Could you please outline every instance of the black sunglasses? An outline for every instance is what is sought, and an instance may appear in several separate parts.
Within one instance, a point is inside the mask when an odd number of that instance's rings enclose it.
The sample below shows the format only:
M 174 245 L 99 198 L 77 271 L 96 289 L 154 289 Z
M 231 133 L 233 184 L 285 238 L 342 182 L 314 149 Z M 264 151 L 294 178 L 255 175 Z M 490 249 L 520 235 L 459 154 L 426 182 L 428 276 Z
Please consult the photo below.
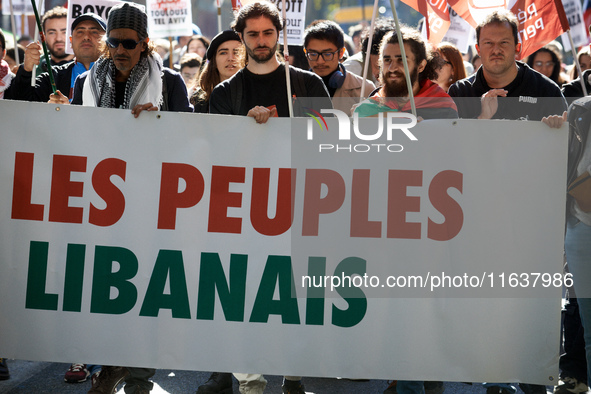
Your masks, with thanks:
M 111 37 L 106 40 L 107 45 L 111 48 L 117 48 L 120 44 L 122 45 L 124 49 L 131 50 L 135 49 L 138 43 L 139 43 L 143 40 L 136 41 L 131 39 L 127 39 L 121 40 L 114 38 Z

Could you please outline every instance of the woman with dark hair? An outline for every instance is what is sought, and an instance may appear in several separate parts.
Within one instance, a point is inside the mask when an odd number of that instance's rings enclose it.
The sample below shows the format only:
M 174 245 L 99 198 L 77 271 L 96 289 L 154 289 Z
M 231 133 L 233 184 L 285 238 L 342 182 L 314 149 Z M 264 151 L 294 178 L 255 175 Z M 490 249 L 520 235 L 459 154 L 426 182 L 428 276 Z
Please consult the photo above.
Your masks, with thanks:
M 440 43 L 437 48 L 444 61 L 444 65 L 438 70 L 438 77 L 435 82 L 446 92 L 452 84 L 459 80 L 466 78 L 466 72 L 463 61 L 463 58 L 460 52 L 456 47 L 449 43 Z
M 193 35 L 187 43 L 185 53 L 197 53 L 201 58 L 205 58 L 206 52 L 210 45 L 210 41 L 207 37 L 200 35 Z
M 577 58 L 579 62 L 582 73 L 586 70 L 591 68 L 591 50 L 589 45 L 585 45 L 577 54 Z M 574 63 L 569 72 L 569 74 L 571 81 L 577 79 L 579 76 L 578 69 Z
M 546 46 L 541 48 L 528 57 L 527 64 L 536 71 L 546 76 L 560 86 L 568 81 L 561 75 L 561 59 L 557 53 L 548 47 Z
M 190 97 L 190 101 L 194 106 L 194 112 L 205 113 L 209 113 L 209 100 L 211 93 L 216 85 L 232 76 L 244 66 L 245 57 L 243 53 L 243 46 L 239 36 L 234 30 L 225 30 L 214 37 L 206 52 L 207 63 L 200 74 L 196 92 Z

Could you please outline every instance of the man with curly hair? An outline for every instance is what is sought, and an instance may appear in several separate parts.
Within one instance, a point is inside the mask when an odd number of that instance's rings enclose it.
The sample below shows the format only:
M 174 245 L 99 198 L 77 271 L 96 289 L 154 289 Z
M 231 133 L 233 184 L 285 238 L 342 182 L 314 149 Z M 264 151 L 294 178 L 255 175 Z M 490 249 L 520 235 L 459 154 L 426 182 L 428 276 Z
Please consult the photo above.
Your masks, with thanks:
M 418 31 L 402 25 L 400 31 L 404 45 L 405 52 L 413 94 L 417 111 L 417 116 L 426 119 L 445 119 L 458 117 L 456 105 L 452 99 L 432 80 L 437 78 L 437 70 L 442 58 L 427 50 L 426 44 Z M 411 112 L 411 106 L 405 71 L 403 65 L 402 54 L 396 32 L 393 30 L 385 35 L 381 43 L 379 59 L 381 88 L 373 92 L 369 98 L 361 103 L 355 108 L 355 112 L 364 117 L 377 115 L 383 112 Z

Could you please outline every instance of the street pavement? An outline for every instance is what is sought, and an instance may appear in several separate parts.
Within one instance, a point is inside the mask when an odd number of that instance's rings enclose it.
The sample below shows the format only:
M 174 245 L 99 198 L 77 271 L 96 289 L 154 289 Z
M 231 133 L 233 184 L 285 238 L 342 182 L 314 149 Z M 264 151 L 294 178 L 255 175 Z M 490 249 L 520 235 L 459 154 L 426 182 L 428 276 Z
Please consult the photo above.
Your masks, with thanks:
M 14 360 L 9 359 L 8 362 L 11 378 L 0 382 L 0 393 L 13 394 L 66 394 L 71 393 L 82 394 L 87 392 L 91 386 L 90 379 L 82 383 L 65 383 L 63 379 L 64 375 L 70 364 Z M 304 377 L 304 383 L 307 393 L 320 394 L 381 394 L 388 385 L 388 380 L 353 381 L 345 379 Z M 210 372 L 205 372 L 174 370 L 158 370 L 152 380 L 155 384 L 152 394 L 184 394 L 195 393 L 199 385 L 205 383 L 209 376 Z M 446 382 L 444 386 L 444 394 L 485 394 L 486 390 L 479 384 L 470 384 L 454 382 Z M 265 394 L 281 394 L 282 377 L 266 375 L 268 382 Z M 237 382 L 234 378 L 234 393 L 239 394 Z M 120 387 L 117 394 L 124 394 L 124 390 Z M 548 392 L 551 392 L 551 387 L 547 387 Z M 517 394 L 523 394 L 519 389 Z

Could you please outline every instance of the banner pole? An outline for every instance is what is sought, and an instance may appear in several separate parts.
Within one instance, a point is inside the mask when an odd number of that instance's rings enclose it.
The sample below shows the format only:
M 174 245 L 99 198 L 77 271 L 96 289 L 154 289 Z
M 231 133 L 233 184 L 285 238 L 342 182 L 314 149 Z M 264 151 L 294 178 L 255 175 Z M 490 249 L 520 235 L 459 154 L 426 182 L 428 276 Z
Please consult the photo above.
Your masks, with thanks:
M 570 29 L 567 32 L 567 33 L 569 40 L 575 63 L 579 76 L 580 82 L 583 90 L 584 96 L 587 96 L 587 91 L 584 80 L 583 81 L 583 76 L 579 61 L 576 52 Z
M 13 37 L 14 41 L 15 55 L 15 60 L 17 65 L 21 64 L 20 63 L 17 40 L 17 33 L 16 20 L 14 14 L 13 4 L 12 0 L 9 0 L 10 10 L 12 29 Z
M 394 18 L 399 46 L 400 47 L 406 79 L 411 107 L 412 114 L 416 117 L 417 115 L 416 108 L 412 86 L 412 83 L 410 79 L 408 64 L 407 60 L 403 41 L 400 30 L 400 26 L 399 21 L 394 3 L 394 0 L 390 0 L 390 2 Z M 427 21 L 427 18 L 424 19 Z
M 39 16 L 36 5 L 34 0 L 31 1 L 35 15 L 36 20 L 40 33 L 41 41 L 45 59 L 48 67 L 48 72 L 53 93 L 55 95 L 57 91 L 52 68 L 50 60 L 49 54 L 45 40 L 45 37 L 41 25 Z
M 289 63 L 289 51 L 287 42 L 286 21 L 287 23 L 286 12 L 286 0 L 282 0 L 282 7 L 283 29 L 284 52 L 285 64 L 286 82 L 287 94 L 289 113 L 290 118 L 294 118 L 293 112 L 293 108 L 292 97 L 290 76 Z
M 370 61 L 371 57 L 371 50 L 373 42 L 372 41 L 373 35 L 375 28 L 375 20 L 377 15 L 378 5 L 378 0 L 375 0 L 372 13 L 372 17 L 370 25 L 370 29 L 368 33 L 368 44 L 364 56 L 364 60 L 363 64 L 364 64 L 362 75 L 363 80 L 367 79 L 367 75 Z M 360 102 L 362 101 L 365 95 L 365 83 L 362 83 L 361 87 L 360 96 Z

